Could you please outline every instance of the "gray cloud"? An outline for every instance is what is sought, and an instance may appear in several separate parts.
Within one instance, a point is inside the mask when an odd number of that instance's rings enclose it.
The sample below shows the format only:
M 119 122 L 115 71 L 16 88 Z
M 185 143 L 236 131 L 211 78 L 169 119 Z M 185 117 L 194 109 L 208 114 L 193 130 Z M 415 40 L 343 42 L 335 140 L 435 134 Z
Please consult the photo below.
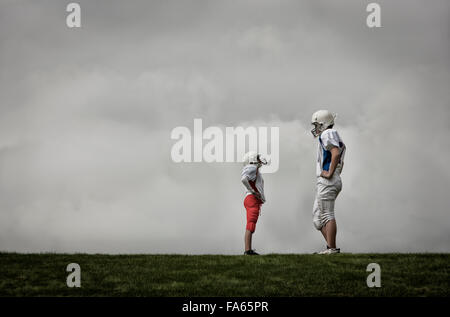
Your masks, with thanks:
M 83 27 L 79 30 L 65 28 L 65 4 L 55 1 L 3 1 L 0 5 L 0 113 L 0 250 L 17 251 L 205 253 L 241 253 L 245 220 L 239 164 L 174 164 L 170 158 L 170 131 L 177 126 L 192 127 L 194 118 L 203 118 L 204 125 L 237 126 L 245 123 L 280 127 L 280 171 L 265 176 L 268 200 L 257 227 L 255 247 L 264 252 L 311 252 L 324 245 L 311 220 L 314 186 L 315 141 L 308 135 L 310 113 L 325 106 L 339 114 L 337 127 L 348 147 L 343 178 L 344 189 L 337 201 L 338 238 L 343 249 L 352 252 L 373 252 L 449 251 L 449 220 L 445 190 L 450 186 L 450 171 L 448 167 L 449 103 L 449 3 L 440 0 L 426 6 L 420 1 L 378 1 L 382 8 L 382 28 L 375 30 L 365 27 L 365 3 L 360 1 L 243 1 L 135 1 L 131 4 L 118 1 L 81 1 Z

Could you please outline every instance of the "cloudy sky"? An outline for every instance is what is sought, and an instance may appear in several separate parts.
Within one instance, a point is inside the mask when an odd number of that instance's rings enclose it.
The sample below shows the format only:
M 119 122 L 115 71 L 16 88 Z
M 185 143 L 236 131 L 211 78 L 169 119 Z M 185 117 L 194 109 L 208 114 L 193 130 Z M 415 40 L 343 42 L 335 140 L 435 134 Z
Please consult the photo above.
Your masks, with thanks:
M 296 1 L 238 0 L 134 1 L 80 1 L 82 28 L 72 30 L 66 26 L 66 1 L 0 0 L 0 251 L 38 252 L 242 254 L 245 216 L 239 163 L 174 163 L 171 159 L 171 130 L 180 125 L 193 129 L 193 118 L 202 118 L 204 127 L 273 126 L 280 128 L 280 166 L 278 172 L 265 175 L 267 200 L 253 240 L 258 252 L 301 253 L 321 250 L 325 242 L 312 225 L 312 208 L 315 192 L 315 166 L 316 142 L 309 133 L 311 113 L 324 107 L 338 114 L 336 127 L 347 145 L 346 164 L 342 177 L 344 188 L 337 201 L 338 244 L 344 252 L 450 252 L 449 190 L 450 186 L 450 4 L 447 0 L 422 1 L 377 1 L 381 6 L 382 28 L 366 27 L 366 6 L 370 1 Z

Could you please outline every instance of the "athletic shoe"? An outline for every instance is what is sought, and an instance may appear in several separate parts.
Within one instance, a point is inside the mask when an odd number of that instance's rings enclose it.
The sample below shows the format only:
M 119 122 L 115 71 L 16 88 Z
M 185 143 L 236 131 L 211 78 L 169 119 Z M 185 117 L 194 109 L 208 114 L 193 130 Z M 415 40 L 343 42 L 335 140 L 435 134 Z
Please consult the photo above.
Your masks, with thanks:
M 249 251 L 245 251 L 244 254 L 245 255 L 260 255 L 253 250 L 247 250 Z
M 313 254 L 319 254 L 324 251 L 319 251 L 317 252 L 313 252 Z M 326 248 L 327 250 L 331 248 L 327 245 Z
M 326 255 L 340 253 L 340 249 L 338 248 L 329 248 L 327 249 L 322 251 L 317 254 Z

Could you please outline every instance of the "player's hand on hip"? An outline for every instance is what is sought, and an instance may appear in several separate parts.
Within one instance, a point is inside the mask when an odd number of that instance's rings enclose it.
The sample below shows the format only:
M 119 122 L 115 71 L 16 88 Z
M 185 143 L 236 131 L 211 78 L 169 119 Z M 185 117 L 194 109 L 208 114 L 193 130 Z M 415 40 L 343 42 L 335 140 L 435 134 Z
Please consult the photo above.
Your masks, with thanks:
M 253 195 L 260 201 L 262 202 L 262 197 L 260 193 L 256 191 L 254 191 Z
M 322 171 L 320 175 L 322 177 L 328 179 L 332 177 L 332 176 L 329 171 Z

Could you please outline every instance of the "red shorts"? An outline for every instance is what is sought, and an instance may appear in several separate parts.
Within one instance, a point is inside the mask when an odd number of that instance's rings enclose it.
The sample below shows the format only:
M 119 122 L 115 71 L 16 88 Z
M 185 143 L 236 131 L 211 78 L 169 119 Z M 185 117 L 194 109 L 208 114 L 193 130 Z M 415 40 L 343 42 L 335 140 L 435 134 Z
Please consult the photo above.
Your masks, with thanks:
M 253 233 L 255 230 L 257 221 L 259 216 L 261 203 L 254 195 L 250 194 L 245 197 L 244 201 L 244 205 L 246 209 L 247 213 L 247 222 L 246 229 Z

